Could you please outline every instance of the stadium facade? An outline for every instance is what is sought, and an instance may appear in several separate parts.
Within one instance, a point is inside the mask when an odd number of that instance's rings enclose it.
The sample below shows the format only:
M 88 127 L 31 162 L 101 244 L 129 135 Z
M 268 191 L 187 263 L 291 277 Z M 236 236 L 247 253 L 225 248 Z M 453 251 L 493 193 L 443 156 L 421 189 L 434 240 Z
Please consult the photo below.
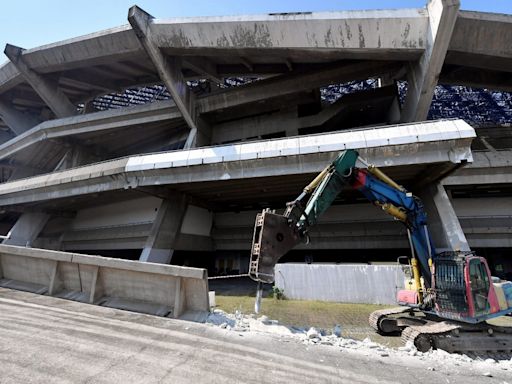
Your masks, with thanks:
M 439 248 L 475 249 L 489 259 L 496 275 L 512 274 L 512 95 L 512 15 L 462 11 L 458 0 L 433 0 L 420 9 L 288 13 L 246 16 L 156 19 L 136 6 L 129 10 L 127 25 L 31 49 L 7 45 L 5 51 L 9 61 L 0 67 L 0 200 L 2 232 L 10 235 L 3 243 L 161 262 L 208 267 L 212 274 L 246 272 L 255 214 L 262 208 L 281 208 L 342 149 L 353 148 L 424 199 Z M 356 261 L 386 261 L 408 252 L 404 228 L 348 190 L 311 233 L 312 242 L 288 256 L 289 260 Z

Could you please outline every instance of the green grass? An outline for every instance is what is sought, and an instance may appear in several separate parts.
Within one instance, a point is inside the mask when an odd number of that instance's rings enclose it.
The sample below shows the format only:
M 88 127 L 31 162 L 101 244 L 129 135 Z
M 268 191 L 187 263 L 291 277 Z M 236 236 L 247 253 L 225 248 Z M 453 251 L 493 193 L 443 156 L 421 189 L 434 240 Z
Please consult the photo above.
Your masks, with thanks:
M 313 326 L 321 328 L 330 329 L 336 324 L 341 324 L 345 326 L 368 327 L 368 315 L 375 310 L 385 308 L 385 306 L 378 305 L 362 304 L 334 303 L 315 301 L 281 300 L 275 300 L 271 298 L 263 298 L 262 301 L 260 314 L 279 321 L 284 324 L 298 327 Z M 254 313 L 254 297 L 242 296 L 217 296 L 216 301 L 219 308 L 227 312 L 232 312 L 239 308 L 244 314 Z

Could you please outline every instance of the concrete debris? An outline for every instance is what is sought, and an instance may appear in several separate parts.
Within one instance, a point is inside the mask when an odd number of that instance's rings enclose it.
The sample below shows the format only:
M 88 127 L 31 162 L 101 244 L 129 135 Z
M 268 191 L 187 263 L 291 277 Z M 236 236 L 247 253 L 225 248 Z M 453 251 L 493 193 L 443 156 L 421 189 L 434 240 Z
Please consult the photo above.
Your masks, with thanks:
M 363 341 L 341 337 L 341 326 L 338 332 L 333 332 L 328 334 L 314 327 L 306 328 L 287 327 L 279 324 L 265 316 L 256 317 L 251 315 L 246 315 L 237 310 L 233 315 L 216 309 L 208 317 L 207 324 L 234 332 L 243 333 L 247 335 L 266 334 L 276 335 L 281 342 L 295 342 L 303 344 L 308 351 L 311 346 L 313 352 L 315 348 L 336 348 L 341 352 L 345 351 L 371 357 L 380 358 L 384 357 L 389 358 L 428 363 L 429 365 L 424 368 L 432 371 L 443 370 L 448 365 L 460 367 L 460 369 L 467 369 L 474 370 L 476 374 L 493 377 L 491 373 L 498 368 L 505 371 L 512 370 L 512 360 L 508 354 L 502 354 L 486 356 L 451 354 L 442 350 L 432 350 L 425 353 L 418 351 L 412 342 L 408 342 L 405 346 L 394 349 L 379 344 L 366 337 Z
M 321 335 L 317 329 L 313 327 L 311 327 L 307 332 L 306 334 L 309 339 L 319 339 Z

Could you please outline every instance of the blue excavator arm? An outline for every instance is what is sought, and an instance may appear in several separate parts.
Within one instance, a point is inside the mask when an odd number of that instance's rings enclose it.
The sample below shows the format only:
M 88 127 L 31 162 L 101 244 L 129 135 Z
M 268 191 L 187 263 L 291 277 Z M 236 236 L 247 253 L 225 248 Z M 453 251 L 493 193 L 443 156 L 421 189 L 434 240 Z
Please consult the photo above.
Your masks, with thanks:
M 366 163 L 355 150 L 348 150 L 343 152 L 312 181 L 295 200 L 287 204 L 287 208 L 283 216 L 266 210 L 257 216 L 253 239 L 250 269 L 249 274 L 254 281 L 270 283 L 274 281 L 274 267 L 277 261 L 300 242 L 308 239 L 308 230 L 317 223 L 319 218 L 331 205 L 344 188 L 350 188 L 359 191 L 371 202 L 402 222 L 407 228 L 411 247 L 414 278 L 419 286 L 420 277 L 423 277 L 425 286 L 430 288 L 431 282 L 430 264 L 436 252 L 427 229 L 427 218 L 421 201 L 392 180 L 377 168 Z M 358 159 L 367 166 L 366 170 L 355 166 Z

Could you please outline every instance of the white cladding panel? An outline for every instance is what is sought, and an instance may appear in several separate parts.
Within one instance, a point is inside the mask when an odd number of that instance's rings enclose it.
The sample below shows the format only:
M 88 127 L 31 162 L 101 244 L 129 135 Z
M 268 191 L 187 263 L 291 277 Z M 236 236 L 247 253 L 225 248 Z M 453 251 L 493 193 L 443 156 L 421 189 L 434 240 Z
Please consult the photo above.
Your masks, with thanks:
M 362 129 L 271 140 L 211 147 L 199 149 L 184 150 L 130 157 L 125 168 L 126 172 L 214 163 L 305 154 L 341 151 L 348 149 L 374 148 L 383 146 L 455 140 L 476 136 L 474 129 L 462 120 L 442 120 L 437 121 Z

